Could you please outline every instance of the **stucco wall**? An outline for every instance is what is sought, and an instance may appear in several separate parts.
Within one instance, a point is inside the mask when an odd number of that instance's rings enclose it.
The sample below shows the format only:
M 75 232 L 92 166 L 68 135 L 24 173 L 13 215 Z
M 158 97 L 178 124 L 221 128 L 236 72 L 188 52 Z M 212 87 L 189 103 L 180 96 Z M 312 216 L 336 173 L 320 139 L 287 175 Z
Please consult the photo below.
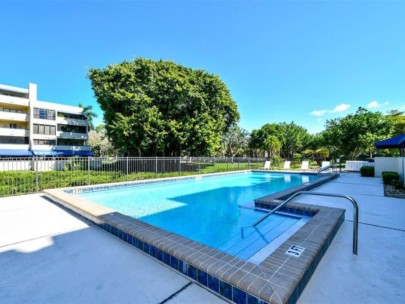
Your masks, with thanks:
M 375 159 L 374 157 L 375 163 L 375 176 L 377 177 L 381 177 L 382 172 L 387 171 L 391 171 L 396 172 L 400 174 L 402 179 L 404 178 L 403 173 L 404 175 L 404 168 L 405 162 L 404 157 L 376 157 Z

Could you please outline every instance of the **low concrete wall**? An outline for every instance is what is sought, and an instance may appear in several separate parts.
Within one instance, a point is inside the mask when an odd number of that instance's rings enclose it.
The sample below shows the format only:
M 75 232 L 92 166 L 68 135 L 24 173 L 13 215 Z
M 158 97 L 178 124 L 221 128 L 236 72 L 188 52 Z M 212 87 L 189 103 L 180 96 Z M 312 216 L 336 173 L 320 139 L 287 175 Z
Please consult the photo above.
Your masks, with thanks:
M 30 160 L 10 160 L 6 159 L 4 160 L 0 160 L 0 171 L 28 171 L 32 170 L 32 161 Z
M 401 177 L 401 179 L 404 179 L 404 174 L 405 158 L 403 157 L 377 157 L 373 159 L 375 160 L 375 176 L 377 177 L 381 177 L 383 171 L 391 171 L 399 173 Z
M 346 161 L 345 166 L 345 170 L 348 171 L 355 172 L 359 172 L 361 167 L 366 166 L 374 166 L 374 163 L 366 161 Z

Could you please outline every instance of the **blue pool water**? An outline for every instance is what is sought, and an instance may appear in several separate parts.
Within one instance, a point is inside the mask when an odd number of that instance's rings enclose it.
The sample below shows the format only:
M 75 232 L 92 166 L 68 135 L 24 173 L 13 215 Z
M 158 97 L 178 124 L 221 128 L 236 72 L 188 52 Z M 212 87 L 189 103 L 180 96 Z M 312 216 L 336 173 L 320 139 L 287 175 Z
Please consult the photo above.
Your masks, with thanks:
M 251 202 L 258 198 L 313 180 L 317 176 L 309 175 L 252 172 L 248 173 L 233 174 L 160 183 L 144 184 L 132 187 L 122 188 L 116 188 L 100 191 L 81 192 L 78 196 L 128 215 L 145 222 L 183 236 L 244 259 L 248 259 L 274 239 L 294 225 L 300 220 L 300 216 L 281 215 L 277 214 L 268 218 L 258 226 L 258 229 L 246 228 L 265 215 L 265 212 L 246 207 Z

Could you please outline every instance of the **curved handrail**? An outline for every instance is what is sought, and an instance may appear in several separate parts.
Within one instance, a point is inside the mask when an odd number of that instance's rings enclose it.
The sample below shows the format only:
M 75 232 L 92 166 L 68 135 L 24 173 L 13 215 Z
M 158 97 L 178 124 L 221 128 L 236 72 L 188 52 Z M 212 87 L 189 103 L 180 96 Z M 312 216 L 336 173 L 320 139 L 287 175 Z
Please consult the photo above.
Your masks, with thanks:
M 252 227 L 255 227 L 267 218 L 273 214 L 285 205 L 290 202 L 295 198 L 302 195 L 310 195 L 321 196 L 334 197 L 343 198 L 348 200 L 352 203 L 354 208 L 353 217 L 353 254 L 357 255 L 358 243 L 358 205 L 354 198 L 347 195 L 336 194 L 330 193 L 312 192 L 308 191 L 300 191 L 295 193 L 283 202 L 273 209 L 267 214 L 253 224 Z
M 330 164 L 330 165 L 325 166 L 318 169 L 317 168 L 317 172 L 316 170 L 317 174 L 321 174 L 320 173 L 327 170 L 331 168 L 333 169 L 335 168 L 334 164 Z

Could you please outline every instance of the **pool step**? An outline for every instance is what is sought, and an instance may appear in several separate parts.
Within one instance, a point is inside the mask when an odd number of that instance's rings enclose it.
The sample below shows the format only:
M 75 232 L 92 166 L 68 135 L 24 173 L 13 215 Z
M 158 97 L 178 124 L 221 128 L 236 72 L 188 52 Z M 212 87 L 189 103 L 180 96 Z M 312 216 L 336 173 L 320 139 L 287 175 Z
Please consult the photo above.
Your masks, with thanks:
M 243 228 L 241 232 L 235 235 L 225 243 L 221 245 L 218 249 L 227 252 L 227 253 L 241 258 L 247 260 L 256 253 L 296 223 L 297 219 L 281 217 L 276 215 L 267 219 L 256 228 L 250 227 Z

